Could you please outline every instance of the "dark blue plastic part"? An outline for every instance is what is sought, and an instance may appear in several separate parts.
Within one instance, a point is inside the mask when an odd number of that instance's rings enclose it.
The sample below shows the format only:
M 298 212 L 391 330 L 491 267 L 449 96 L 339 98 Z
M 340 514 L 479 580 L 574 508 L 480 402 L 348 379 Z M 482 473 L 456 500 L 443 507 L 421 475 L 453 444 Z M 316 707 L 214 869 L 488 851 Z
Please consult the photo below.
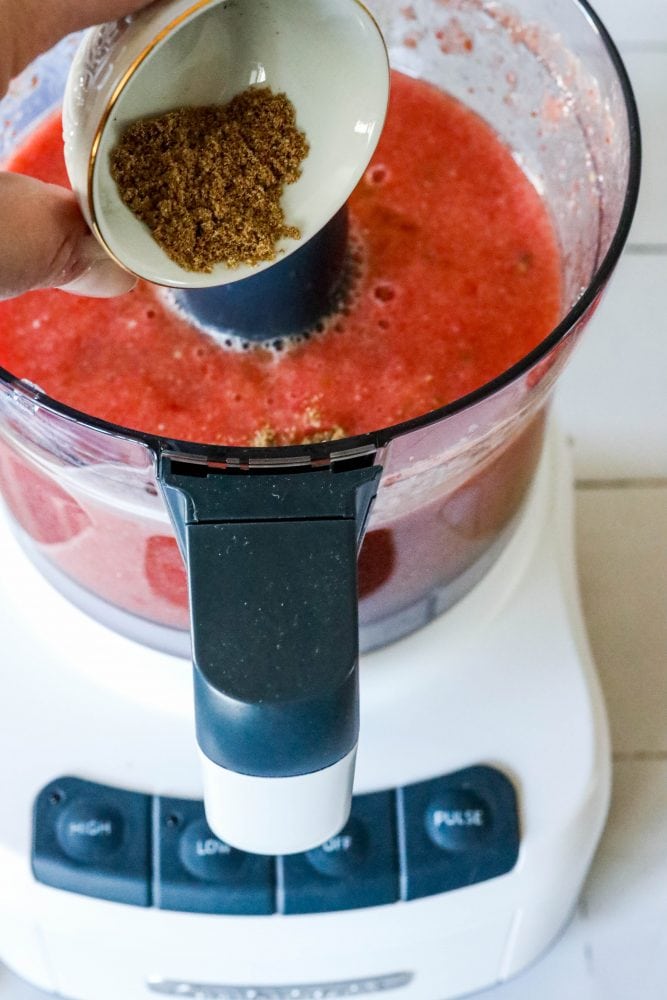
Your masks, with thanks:
M 34 811 L 32 865 L 35 878 L 46 885 L 88 896 L 139 906 L 151 906 L 150 798 L 143 795 L 115 789 L 68 777 L 52 783 L 38 796 Z
M 269 777 L 309 773 L 331 765 L 346 756 L 356 745 L 358 731 L 356 557 L 355 525 L 352 520 L 200 525 L 189 532 L 189 567 L 193 613 L 200 626 L 192 628 L 198 741 L 206 756 L 230 770 Z
M 154 903 L 160 909 L 199 913 L 238 915 L 269 915 L 275 911 L 275 859 L 245 853 L 229 847 L 212 833 L 206 821 L 203 805 L 196 801 L 161 798 L 154 801 Z
M 353 909 L 393 903 L 399 899 L 399 879 L 395 796 L 393 791 L 354 797 L 351 817 L 344 831 L 321 847 L 308 853 L 288 857 L 282 860 L 282 887 L 280 907 L 285 914 L 313 913 Z
M 345 206 L 319 233 L 286 259 L 252 277 L 215 288 L 178 291 L 176 298 L 182 309 L 197 322 L 222 336 L 231 335 L 250 341 L 274 342 L 290 336 L 303 334 L 313 330 L 317 323 L 340 308 L 344 301 L 348 236 L 348 212 Z
M 520 835 L 515 791 L 509 779 L 493 768 L 478 766 L 441 778 L 407 787 L 399 792 L 399 812 L 403 826 L 405 898 L 414 899 L 442 893 L 503 875 L 515 868 L 519 853 Z
M 188 568 L 191 612 L 197 734 L 200 747 L 210 760 L 237 773 L 267 777 L 284 777 L 317 772 L 341 760 L 356 746 L 358 735 L 358 677 L 357 553 L 381 472 L 380 467 L 312 470 L 300 473 L 246 472 L 213 469 L 163 458 L 160 469 L 162 488 Z
M 220 841 L 209 829 L 201 801 L 148 797 L 67 777 L 50 783 L 35 803 L 32 864 L 36 880 L 59 889 L 118 902 L 184 912 L 235 915 L 306 914 L 359 909 L 440 894 L 506 874 L 517 864 L 520 842 L 516 795 L 510 779 L 494 768 L 478 765 L 441 778 L 390 791 L 354 797 L 350 821 L 341 833 L 321 847 L 304 854 L 276 859 L 237 851 Z

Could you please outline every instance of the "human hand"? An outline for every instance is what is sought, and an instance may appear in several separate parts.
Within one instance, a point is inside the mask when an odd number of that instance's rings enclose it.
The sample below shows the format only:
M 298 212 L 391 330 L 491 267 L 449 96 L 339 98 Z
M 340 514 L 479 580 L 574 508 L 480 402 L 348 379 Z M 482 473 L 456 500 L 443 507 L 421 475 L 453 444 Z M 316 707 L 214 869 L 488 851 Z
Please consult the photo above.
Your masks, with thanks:
M 98 297 L 111 297 L 130 291 L 136 281 L 109 257 L 87 227 L 74 195 L 68 190 L 16 174 L 0 172 L 0 299 L 12 297 L 30 290 L 47 287 L 58 287 L 70 293 Z M 40 53 L 49 49 L 66 34 L 84 27 L 122 17 L 148 4 L 149 0 L 0 0 L 0 97 L 4 95 L 10 82 Z

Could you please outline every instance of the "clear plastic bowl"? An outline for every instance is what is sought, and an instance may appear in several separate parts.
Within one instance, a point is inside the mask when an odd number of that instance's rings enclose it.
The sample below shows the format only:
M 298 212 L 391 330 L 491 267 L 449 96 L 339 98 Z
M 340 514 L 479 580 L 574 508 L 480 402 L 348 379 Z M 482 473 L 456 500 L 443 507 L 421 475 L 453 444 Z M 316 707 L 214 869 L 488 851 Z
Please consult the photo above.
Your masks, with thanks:
M 296 448 L 242 449 L 169 442 L 97 420 L 60 404 L 0 369 L 0 488 L 28 553 L 65 594 L 106 624 L 152 646 L 185 656 L 189 651 L 187 577 L 157 484 L 154 456 L 163 448 L 216 463 L 288 467 L 374 453 L 384 472 L 360 559 L 360 635 L 362 650 L 378 647 L 423 625 L 463 596 L 485 574 L 512 534 L 540 457 L 547 408 L 555 383 L 600 298 L 625 243 L 635 207 L 639 180 L 639 129 L 632 91 L 616 50 L 592 10 L 578 0 L 516 0 L 511 10 L 483 0 L 377 0 L 371 5 L 386 36 L 393 66 L 446 89 L 488 120 L 510 148 L 549 206 L 562 250 L 565 297 L 561 323 L 536 349 L 497 379 L 460 401 L 407 423 L 353 439 Z M 60 103 L 77 39 L 70 38 L 32 65 L 0 104 L 6 127 L 0 140 L 0 159 L 6 159 L 40 119 Z

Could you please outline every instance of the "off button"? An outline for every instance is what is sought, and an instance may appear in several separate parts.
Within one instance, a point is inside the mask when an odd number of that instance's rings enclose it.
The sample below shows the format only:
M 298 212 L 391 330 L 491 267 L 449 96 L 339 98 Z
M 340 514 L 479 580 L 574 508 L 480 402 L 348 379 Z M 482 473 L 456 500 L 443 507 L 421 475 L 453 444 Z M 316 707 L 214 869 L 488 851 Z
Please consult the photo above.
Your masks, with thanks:
M 429 837 L 436 846 L 446 850 L 461 851 L 483 844 L 492 833 L 493 819 L 490 807 L 483 799 L 473 792 L 465 789 L 444 790 L 428 804 L 425 816 L 426 829 Z
M 308 862 L 321 874 L 335 878 L 342 878 L 353 875 L 356 870 L 363 865 L 367 855 L 368 847 L 368 836 L 364 827 L 361 823 L 353 818 L 347 825 L 341 833 L 333 837 L 320 847 L 307 853 Z
M 339 911 L 390 904 L 398 900 L 399 891 L 398 848 L 396 829 L 396 802 L 392 791 L 354 797 L 351 817 L 344 829 L 321 846 L 306 853 L 288 856 L 282 859 L 282 892 L 278 903 L 284 914 L 301 914 Z

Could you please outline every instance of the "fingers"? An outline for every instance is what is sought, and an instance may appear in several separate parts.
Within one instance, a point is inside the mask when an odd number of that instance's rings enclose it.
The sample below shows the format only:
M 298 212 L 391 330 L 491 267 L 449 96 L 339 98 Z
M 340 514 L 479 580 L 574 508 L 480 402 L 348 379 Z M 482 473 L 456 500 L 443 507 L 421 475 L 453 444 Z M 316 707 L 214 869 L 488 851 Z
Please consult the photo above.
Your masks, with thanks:
M 71 31 L 103 22 L 115 20 L 148 5 L 149 0 L 49 0 L 48 5 L 42 0 L 30 0 L 31 4 L 36 2 L 41 16 L 46 15 L 45 6 L 48 10 L 49 23 L 53 25 L 56 39 Z M 26 0 L 18 0 L 24 4 Z
M 0 174 L 0 298 L 8 298 L 33 289 L 55 286 L 72 293 L 97 297 L 111 297 L 131 290 L 136 280 L 111 260 L 88 229 L 72 193 L 62 188 L 44 184 L 31 178 L 13 174 Z
M 61 38 L 73 31 L 96 24 L 117 19 L 148 5 L 149 0 L 0 0 L 0 86 L 0 92 L 4 93 L 9 80 L 20 73 L 38 54 L 50 48 Z
M 10 297 L 37 288 L 55 286 L 77 294 L 108 297 L 129 291 L 136 281 L 109 258 L 89 231 L 70 192 L 13 174 L 0 174 L 0 298 Z M 82 27 L 118 18 L 147 5 L 147 0 L 0 0 L 0 97 L 4 93 L 9 80 L 23 70 L 40 52 L 49 48 L 63 36 Z

